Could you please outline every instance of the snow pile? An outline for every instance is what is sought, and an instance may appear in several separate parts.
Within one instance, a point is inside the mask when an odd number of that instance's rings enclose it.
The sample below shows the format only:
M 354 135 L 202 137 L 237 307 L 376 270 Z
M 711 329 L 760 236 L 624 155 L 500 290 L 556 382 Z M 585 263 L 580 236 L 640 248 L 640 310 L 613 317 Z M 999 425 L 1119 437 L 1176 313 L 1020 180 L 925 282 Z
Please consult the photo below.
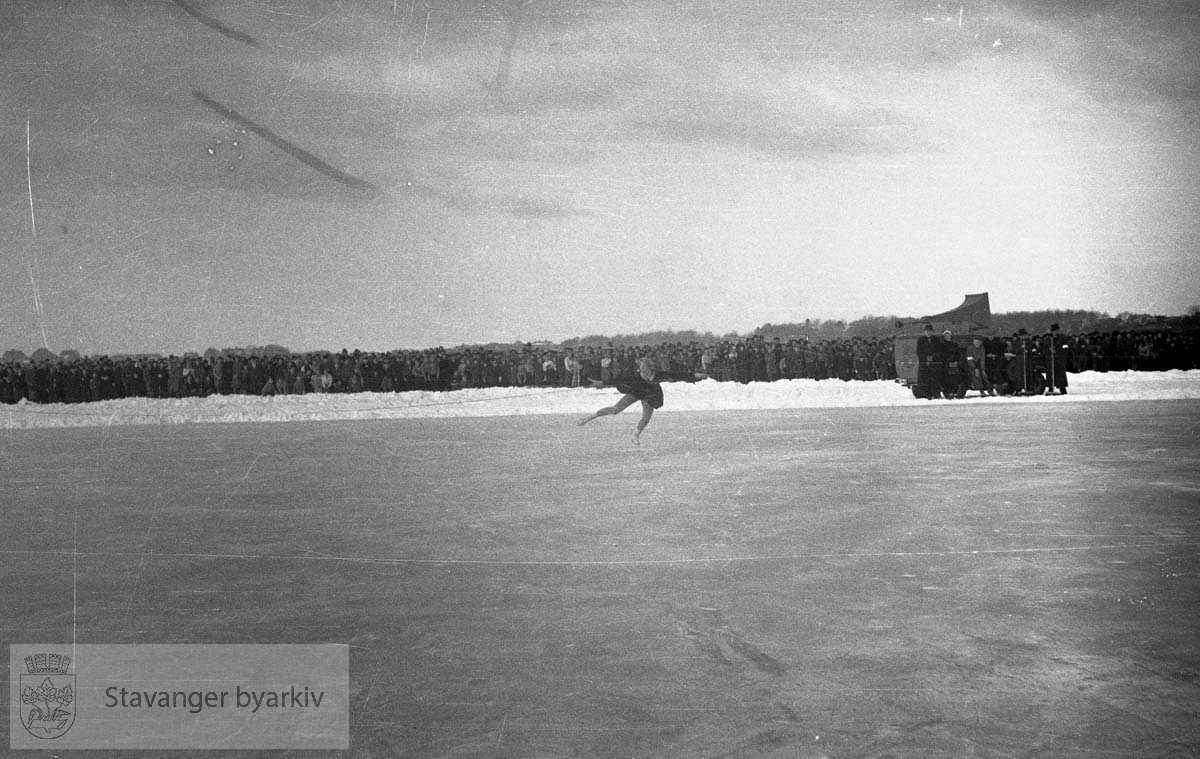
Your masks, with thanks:
M 451 417 L 508 416 L 536 414 L 583 414 L 614 402 L 620 395 L 613 389 L 563 388 L 490 388 L 447 392 L 363 393 L 350 395 L 220 396 L 180 399 L 126 399 L 86 404 L 22 404 L 0 406 L 0 427 L 8 429 L 118 425 L 260 422 Z M 664 384 L 667 410 L 686 411 L 905 406 L 975 403 L 994 404 L 1183 399 L 1200 399 L 1200 370 L 1164 372 L 1084 373 L 1070 376 L 1069 395 L 1052 397 L 1006 397 L 980 398 L 973 391 L 967 399 L 951 401 L 927 401 L 914 398 L 910 390 L 894 382 L 856 382 L 800 380 L 743 384 L 712 381 Z

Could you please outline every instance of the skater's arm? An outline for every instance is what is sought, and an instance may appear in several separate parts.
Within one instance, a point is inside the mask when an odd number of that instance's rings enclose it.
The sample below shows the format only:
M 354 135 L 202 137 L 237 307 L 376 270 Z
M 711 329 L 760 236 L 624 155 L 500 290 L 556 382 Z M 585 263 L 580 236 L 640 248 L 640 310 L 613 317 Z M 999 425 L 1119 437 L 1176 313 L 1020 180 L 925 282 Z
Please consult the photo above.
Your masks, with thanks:
M 692 382 L 700 380 L 707 379 L 709 375 L 703 373 L 687 371 L 671 372 L 666 372 L 660 371 L 655 373 L 655 381 L 662 382 L 672 382 L 679 381 Z
M 656 383 L 647 381 L 639 377 L 620 377 L 606 382 L 592 378 L 588 378 L 589 387 L 600 388 L 612 387 L 625 394 L 633 394 L 640 397 L 652 391 Z

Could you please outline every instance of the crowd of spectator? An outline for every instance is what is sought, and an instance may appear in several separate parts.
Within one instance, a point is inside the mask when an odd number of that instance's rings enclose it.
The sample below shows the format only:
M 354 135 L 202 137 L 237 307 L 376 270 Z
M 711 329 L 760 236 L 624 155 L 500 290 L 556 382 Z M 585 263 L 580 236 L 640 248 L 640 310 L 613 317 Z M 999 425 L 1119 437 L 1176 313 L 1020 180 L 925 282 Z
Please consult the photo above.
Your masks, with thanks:
M 1184 332 L 1139 332 L 1090 333 L 1083 335 L 1063 335 L 1061 342 L 1067 345 L 1066 359 L 1068 370 L 1074 373 L 1089 371 L 1107 372 L 1112 371 L 1156 371 L 1200 368 L 1200 333 L 1192 331 Z M 1018 351 L 1020 346 L 1036 345 L 1039 341 L 1037 336 L 1027 336 L 1022 332 L 1002 341 L 992 337 L 984 342 L 997 351 L 1003 343 L 1008 351 Z
M 1056 323 L 1039 336 L 1022 329 L 1010 336 L 974 334 L 955 335 L 949 330 L 938 336 L 932 324 L 925 324 L 923 336 L 916 340 L 914 361 L 919 365 L 914 393 L 921 397 L 962 397 L 966 390 L 977 390 L 987 394 L 1035 393 L 1066 394 L 1069 383 L 1066 374 L 1088 371 L 1150 371 L 1200 368 L 1200 331 L 1179 331 L 1091 333 L 1076 335 L 1062 333 Z
M 652 356 L 662 371 L 699 372 L 719 381 L 748 383 L 793 379 L 838 380 L 889 380 L 897 378 L 892 338 L 786 339 L 758 336 L 632 346 L 607 343 L 569 347 L 523 344 L 505 348 L 441 348 L 379 352 L 352 351 L 257 355 L 236 351 L 182 356 L 96 356 L 0 362 L 0 403 L 76 403 L 132 397 L 175 398 L 238 394 L 265 395 L 281 394 L 428 391 L 491 387 L 569 387 L 586 385 L 589 377 L 606 381 L 631 372 L 640 356 Z M 1071 372 L 1184 369 L 1200 368 L 1200 331 L 1140 331 L 1069 335 Z

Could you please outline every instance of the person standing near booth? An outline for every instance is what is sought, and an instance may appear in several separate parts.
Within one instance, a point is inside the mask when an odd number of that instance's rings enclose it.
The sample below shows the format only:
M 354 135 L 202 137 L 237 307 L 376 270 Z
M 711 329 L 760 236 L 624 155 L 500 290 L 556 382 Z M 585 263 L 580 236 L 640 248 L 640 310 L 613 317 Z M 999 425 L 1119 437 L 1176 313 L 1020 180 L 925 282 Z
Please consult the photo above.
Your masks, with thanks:
M 940 398 L 942 394 L 942 376 L 944 369 L 941 364 L 940 348 L 931 323 L 923 326 L 923 333 L 917 340 L 916 351 L 918 362 L 917 383 L 920 397 L 928 399 Z
M 972 340 L 972 345 L 966 348 L 966 359 L 971 389 L 980 391 L 981 396 L 996 395 L 996 392 L 988 376 L 989 368 L 986 349 L 982 337 L 974 336 Z

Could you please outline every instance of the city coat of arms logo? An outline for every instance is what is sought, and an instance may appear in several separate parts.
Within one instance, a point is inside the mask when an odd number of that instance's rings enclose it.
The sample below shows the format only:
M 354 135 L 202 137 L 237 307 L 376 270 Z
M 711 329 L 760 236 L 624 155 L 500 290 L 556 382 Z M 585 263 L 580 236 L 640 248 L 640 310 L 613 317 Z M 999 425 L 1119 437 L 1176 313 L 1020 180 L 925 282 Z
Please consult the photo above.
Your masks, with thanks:
M 21 722 L 28 732 L 38 738 L 49 739 L 57 738 L 69 730 L 75 719 L 75 674 L 69 674 L 72 657 L 55 654 L 38 653 L 24 658 L 28 674 L 20 674 L 21 704 L 20 708 Z

